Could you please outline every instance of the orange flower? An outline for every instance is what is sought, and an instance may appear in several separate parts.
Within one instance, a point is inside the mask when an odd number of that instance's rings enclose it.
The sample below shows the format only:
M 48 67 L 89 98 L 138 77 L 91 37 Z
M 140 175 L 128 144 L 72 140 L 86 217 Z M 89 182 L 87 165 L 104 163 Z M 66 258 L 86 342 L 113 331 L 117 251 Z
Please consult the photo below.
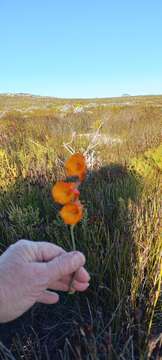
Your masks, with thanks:
M 83 154 L 77 153 L 73 155 L 65 162 L 65 167 L 67 175 L 68 176 L 77 176 L 82 182 L 84 179 L 86 174 L 87 168 L 84 156 L 82 155 Z
M 70 203 L 78 199 L 80 193 L 76 187 L 76 184 L 71 182 L 68 183 L 61 181 L 55 184 L 52 189 L 52 195 L 55 201 L 63 205 L 69 203 Z
M 80 221 L 82 219 L 83 215 L 83 207 L 79 201 L 77 202 L 64 205 L 60 212 L 60 215 L 66 224 L 73 225 L 74 225 Z

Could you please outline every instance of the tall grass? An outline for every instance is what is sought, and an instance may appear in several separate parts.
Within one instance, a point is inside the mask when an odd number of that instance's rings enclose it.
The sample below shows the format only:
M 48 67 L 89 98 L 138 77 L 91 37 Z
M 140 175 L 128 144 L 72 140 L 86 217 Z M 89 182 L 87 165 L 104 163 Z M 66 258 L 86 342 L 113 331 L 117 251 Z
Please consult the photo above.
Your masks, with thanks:
M 8 246 L 21 238 L 50 241 L 59 244 L 67 250 L 71 249 L 70 229 L 59 219 L 57 207 L 51 199 L 50 191 L 53 183 L 64 176 L 63 162 L 69 156 L 65 144 L 69 142 L 76 151 L 84 151 L 90 142 L 89 138 L 76 136 L 80 134 L 94 133 L 100 124 L 100 142 L 98 137 L 90 153 L 93 157 L 87 178 L 81 189 L 81 196 L 86 208 L 84 219 L 76 228 L 75 235 L 77 248 L 85 253 L 87 260 L 86 266 L 91 276 L 91 285 L 88 292 L 71 297 L 65 294 L 61 296 L 61 303 L 55 306 L 36 306 L 17 322 L 0 326 L 0 337 L 4 344 L 0 349 L 4 353 L 4 345 L 8 346 L 12 355 L 6 352 L 6 358 L 14 357 L 28 359 L 81 359 L 94 360 L 100 359 L 143 360 L 149 357 L 149 343 L 153 328 L 161 328 L 159 313 L 160 275 L 160 253 L 162 249 L 160 234 L 160 193 L 162 162 L 160 140 L 160 125 L 162 117 L 161 107 L 147 103 L 146 98 L 135 101 L 132 106 L 118 104 L 103 106 L 101 104 L 90 113 L 69 113 L 62 116 L 58 112 L 49 110 L 42 114 L 37 111 L 26 118 L 12 110 L 0 120 L 0 139 L 1 143 L 0 156 L 0 234 L 2 251 Z M 105 135 L 110 138 L 120 138 L 120 142 L 102 144 L 101 137 Z M 6 341 L 6 331 L 11 331 L 11 327 L 15 327 L 16 334 Z

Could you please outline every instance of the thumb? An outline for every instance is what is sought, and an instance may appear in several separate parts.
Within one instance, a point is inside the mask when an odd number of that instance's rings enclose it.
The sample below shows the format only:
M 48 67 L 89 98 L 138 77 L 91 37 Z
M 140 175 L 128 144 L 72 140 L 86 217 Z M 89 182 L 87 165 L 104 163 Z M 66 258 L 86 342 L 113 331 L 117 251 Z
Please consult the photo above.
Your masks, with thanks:
M 52 260 L 47 263 L 46 262 L 48 272 L 49 282 L 52 280 L 53 281 L 60 279 L 67 275 L 69 275 L 76 271 L 85 264 L 85 256 L 81 253 L 77 251 L 73 251 L 75 252 L 66 253 L 59 256 Z

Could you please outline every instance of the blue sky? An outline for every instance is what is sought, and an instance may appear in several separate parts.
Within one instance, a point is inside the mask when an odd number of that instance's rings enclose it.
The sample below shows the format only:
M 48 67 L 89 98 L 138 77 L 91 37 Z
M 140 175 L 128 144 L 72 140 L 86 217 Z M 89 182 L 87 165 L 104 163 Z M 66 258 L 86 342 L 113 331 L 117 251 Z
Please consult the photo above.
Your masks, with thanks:
M 119 96 L 124 93 L 135 94 L 162 94 L 162 0 L 137 0 L 133 1 L 127 0 L 79 0 L 58 0 L 30 0 L 26 1 L 14 0 L 0 0 L 0 92 L 29 92 L 35 94 L 63 97 L 100 97 Z

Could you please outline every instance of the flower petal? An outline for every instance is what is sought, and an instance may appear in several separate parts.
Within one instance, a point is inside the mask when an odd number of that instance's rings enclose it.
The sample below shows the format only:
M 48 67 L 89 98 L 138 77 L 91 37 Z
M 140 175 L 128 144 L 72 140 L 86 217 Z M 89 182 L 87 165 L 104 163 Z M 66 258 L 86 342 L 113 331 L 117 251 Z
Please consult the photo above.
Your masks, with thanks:
M 65 223 L 71 225 L 73 225 L 77 223 L 82 219 L 83 215 L 83 207 L 79 201 L 74 203 L 64 205 L 60 212 L 60 215 Z
M 77 153 L 73 155 L 65 162 L 65 167 L 67 175 L 70 176 L 76 176 L 82 181 L 84 180 L 87 170 L 87 168 L 85 158 L 81 153 Z
M 72 183 L 70 182 L 68 183 L 61 181 L 55 184 L 52 189 L 52 196 L 56 202 L 57 202 L 63 205 L 74 201 L 77 200 L 80 194 L 79 190 L 77 189 L 76 188 L 76 183 Z

